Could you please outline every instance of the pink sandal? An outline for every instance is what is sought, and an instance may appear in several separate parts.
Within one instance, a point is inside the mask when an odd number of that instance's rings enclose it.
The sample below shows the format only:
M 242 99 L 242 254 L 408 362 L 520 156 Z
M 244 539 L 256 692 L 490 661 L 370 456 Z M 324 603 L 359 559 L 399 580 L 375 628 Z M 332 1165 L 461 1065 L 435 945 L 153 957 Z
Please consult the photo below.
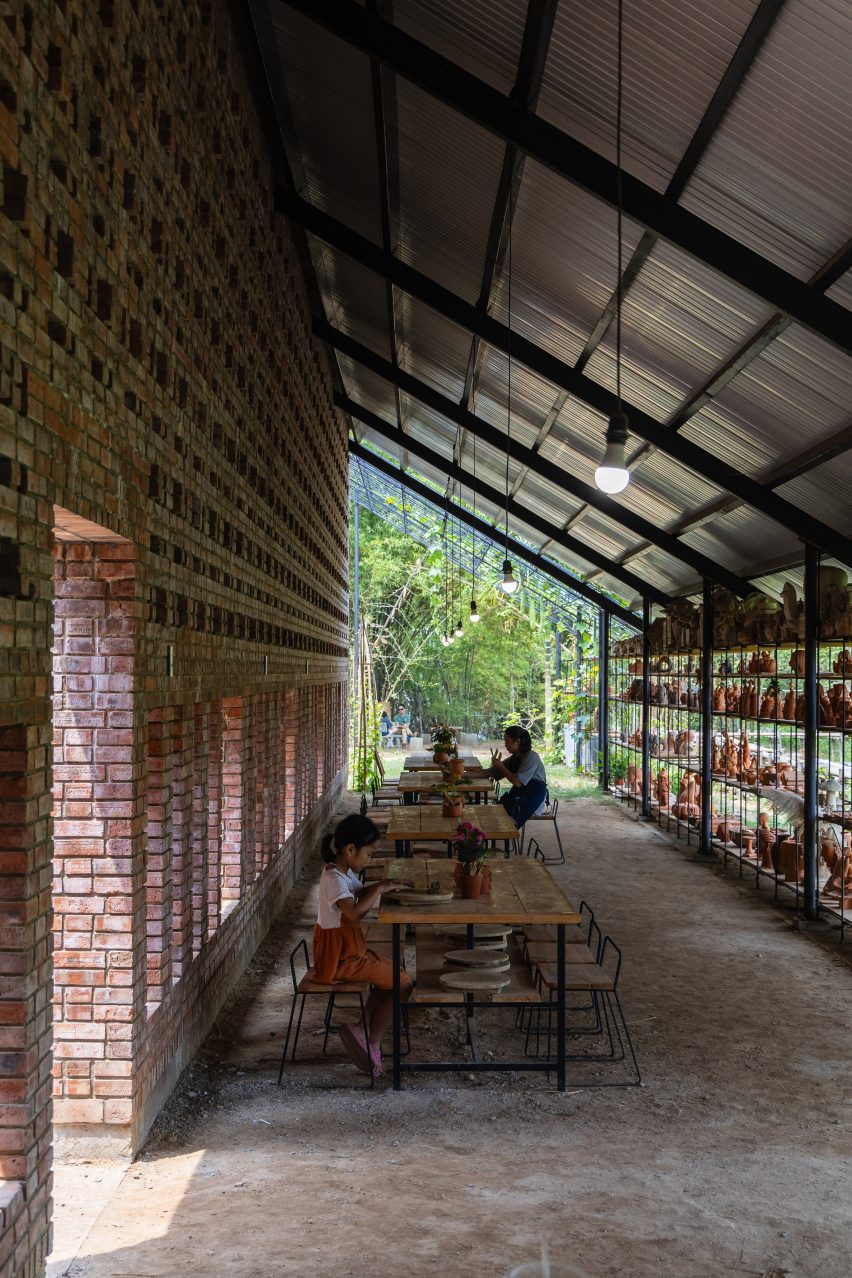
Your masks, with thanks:
M 338 1032 L 343 1046 L 353 1063 L 363 1072 L 374 1076 L 381 1071 L 380 1060 L 378 1071 L 375 1067 L 374 1049 L 368 1046 L 362 1026 L 345 1024 L 339 1027 Z

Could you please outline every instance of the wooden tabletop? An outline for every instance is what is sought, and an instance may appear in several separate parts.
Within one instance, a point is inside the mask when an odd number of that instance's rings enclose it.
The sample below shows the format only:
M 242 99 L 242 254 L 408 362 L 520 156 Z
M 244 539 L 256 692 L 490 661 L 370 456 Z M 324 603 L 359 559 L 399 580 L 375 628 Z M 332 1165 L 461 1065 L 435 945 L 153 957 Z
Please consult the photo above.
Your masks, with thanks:
M 404 759 L 403 772 L 424 771 L 435 770 L 436 766 L 433 760 L 433 752 L 427 753 L 414 753 Z M 464 760 L 466 768 L 481 768 L 480 760 L 473 754 L 469 752 L 459 752 L 458 757 Z
M 467 819 L 484 831 L 488 838 L 503 841 L 517 839 L 520 833 L 504 808 L 497 804 L 478 805 L 459 817 L 442 817 L 442 807 L 436 804 L 403 804 L 392 808 L 384 838 L 391 840 L 406 841 L 424 838 L 452 840 L 459 823 Z
M 493 787 L 493 781 L 483 775 L 466 775 L 459 780 L 446 781 L 442 773 L 438 770 L 431 772 L 426 771 L 403 773 L 400 777 L 398 783 L 399 792 L 415 792 L 428 789 L 432 786 L 447 784 L 451 789 L 463 792 L 489 792 Z
M 498 858 L 488 859 L 493 881 L 491 893 L 474 900 L 465 900 L 453 881 L 453 860 L 427 858 L 398 860 L 371 864 L 368 876 L 406 879 L 422 890 L 437 880 L 444 890 L 454 890 L 454 900 L 434 905 L 404 906 L 383 897 L 379 907 L 378 921 L 382 924 L 404 923 L 431 924 L 492 922 L 509 924 L 560 923 L 571 925 L 581 922 L 579 914 L 545 866 L 540 861 L 519 857 L 508 859 Z

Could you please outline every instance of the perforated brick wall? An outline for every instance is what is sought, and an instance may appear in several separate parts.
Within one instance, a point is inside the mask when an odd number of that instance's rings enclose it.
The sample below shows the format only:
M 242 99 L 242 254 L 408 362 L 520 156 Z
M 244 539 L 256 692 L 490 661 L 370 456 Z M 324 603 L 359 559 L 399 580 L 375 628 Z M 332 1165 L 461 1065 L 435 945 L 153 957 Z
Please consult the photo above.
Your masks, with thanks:
M 305 289 L 287 226 L 274 212 L 272 169 L 226 0 L 28 0 L 0 18 L 0 930 L 0 1174 L 12 1182 L 0 1246 L 0 1278 L 40 1273 L 48 1237 L 50 1170 L 52 857 L 56 854 L 56 1114 L 64 1122 L 114 1128 L 136 1147 L 315 846 L 342 785 L 347 647 L 346 428 L 332 408 L 327 358 L 312 341 Z M 58 608 L 57 661 L 90 655 L 95 666 L 57 670 L 68 719 L 56 721 L 56 770 L 51 776 L 53 600 L 94 604 L 96 610 Z M 79 651 L 98 627 L 132 651 Z M 54 581 L 54 528 L 76 526 L 62 545 Z M 98 576 L 108 562 L 133 575 Z M 125 546 L 125 558 L 109 559 L 109 543 Z M 127 657 L 133 668 L 97 665 Z

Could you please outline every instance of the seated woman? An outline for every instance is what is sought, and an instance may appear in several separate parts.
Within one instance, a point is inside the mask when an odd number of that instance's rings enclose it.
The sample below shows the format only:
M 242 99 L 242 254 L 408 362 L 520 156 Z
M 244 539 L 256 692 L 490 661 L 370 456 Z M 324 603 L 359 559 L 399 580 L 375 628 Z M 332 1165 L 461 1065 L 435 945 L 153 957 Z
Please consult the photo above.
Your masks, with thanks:
M 388 714 L 386 709 L 383 708 L 380 721 L 381 744 L 382 748 L 386 748 L 392 743 L 391 738 L 393 728 L 393 724 Z
M 489 773 L 495 779 L 508 781 L 511 787 L 499 800 L 520 830 L 529 817 L 537 815 L 543 810 L 547 801 L 547 783 L 544 765 L 539 755 L 532 750 L 530 734 L 521 726 L 510 726 L 504 732 L 504 744 L 509 756 L 504 761 L 500 751 L 492 751 L 492 765 Z

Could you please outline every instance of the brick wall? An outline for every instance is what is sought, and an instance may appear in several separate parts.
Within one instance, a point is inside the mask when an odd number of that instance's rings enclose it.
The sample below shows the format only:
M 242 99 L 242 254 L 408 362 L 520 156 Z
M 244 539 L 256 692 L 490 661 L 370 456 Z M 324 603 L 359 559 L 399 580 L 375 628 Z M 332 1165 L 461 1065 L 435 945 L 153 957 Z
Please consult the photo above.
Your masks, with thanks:
M 56 1107 L 61 1120 L 114 1126 L 135 1147 L 271 921 L 329 817 L 342 783 L 347 645 L 346 429 L 333 410 L 326 358 L 312 342 L 305 292 L 287 226 L 274 213 L 272 172 L 225 1 L 31 0 L 0 20 L 0 973 L 0 1175 L 11 1182 L 0 1234 L 0 1278 L 38 1274 L 49 1238 L 51 929 L 56 937 Z M 92 532 L 54 549 L 56 519 L 80 519 Z M 59 701 L 51 776 L 51 646 L 55 639 Z M 52 919 L 51 860 L 55 853 L 57 893 Z

